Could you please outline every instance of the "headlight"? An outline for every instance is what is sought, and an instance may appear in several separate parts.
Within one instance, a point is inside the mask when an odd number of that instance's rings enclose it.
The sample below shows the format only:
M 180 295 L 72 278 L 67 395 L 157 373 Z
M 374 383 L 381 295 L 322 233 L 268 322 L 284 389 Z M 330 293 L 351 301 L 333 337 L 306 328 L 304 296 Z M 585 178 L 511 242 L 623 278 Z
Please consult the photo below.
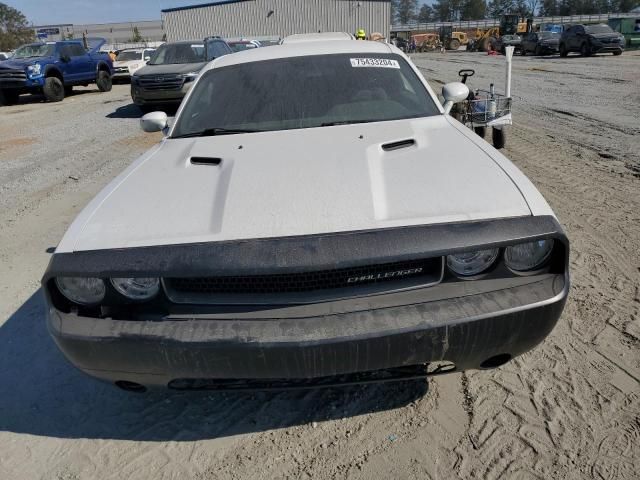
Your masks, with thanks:
M 524 243 L 512 246 L 506 248 L 505 253 L 505 262 L 507 266 L 513 270 L 522 272 L 532 270 L 542 266 L 549 258 L 553 249 L 554 241 L 550 239 L 546 240 L 540 240 L 533 242 Z
M 83 305 L 91 305 L 96 304 L 103 300 L 105 296 L 106 290 L 105 284 L 103 280 L 99 278 L 89 277 L 59 277 L 54 280 L 58 288 L 65 297 L 75 303 Z
M 455 273 L 462 276 L 473 276 L 481 273 L 488 269 L 496 260 L 499 253 L 499 249 L 489 249 L 485 250 L 482 250 L 451 255 L 447 256 L 447 266 Z
M 194 81 L 198 78 L 199 74 L 199 72 L 193 72 L 185 74 L 184 73 L 185 83 L 186 83 Z
M 115 289 L 124 296 L 130 299 L 137 300 L 147 300 L 155 296 L 159 292 L 160 286 L 159 278 L 153 277 L 140 277 L 138 278 L 112 278 L 111 281 Z
M 36 63 L 37 64 L 27 66 L 27 71 L 29 76 L 36 76 L 41 74 L 41 65 Z
M 135 70 L 139 68 L 139 65 L 137 64 L 132 64 L 134 65 L 130 65 L 129 68 L 130 72 L 132 70 Z

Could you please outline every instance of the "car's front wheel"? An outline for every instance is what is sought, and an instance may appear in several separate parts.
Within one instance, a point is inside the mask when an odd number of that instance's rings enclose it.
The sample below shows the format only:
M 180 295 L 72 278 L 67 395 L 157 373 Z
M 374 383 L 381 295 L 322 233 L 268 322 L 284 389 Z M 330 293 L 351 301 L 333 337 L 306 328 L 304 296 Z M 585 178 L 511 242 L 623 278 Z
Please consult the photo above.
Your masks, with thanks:
M 583 57 L 587 57 L 591 55 L 591 50 L 587 42 L 584 42 L 581 46 L 580 52 Z
M 620 50 L 621 51 L 615 51 L 614 50 L 613 55 L 616 56 L 622 55 L 623 52 Z
M 112 87 L 112 76 L 107 72 L 102 70 L 98 72 L 98 76 L 96 82 L 97 85 L 100 92 L 107 92 L 111 91 Z
M 65 90 L 64 86 L 62 82 L 59 78 L 55 77 L 47 77 L 45 80 L 45 84 L 43 88 L 43 92 L 45 97 L 47 101 L 54 102 L 58 102 L 63 100 L 65 96 Z
M 538 45 L 537 47 L 536 45 L 535 54 L 537 56 L 542 56 L 542 49 L 540 45 Z
M 565 45 L 564 44 L 560 44 L 559 49 L 559 55 L 562 57 L 567 57 L 568 53 L 568 52 Z

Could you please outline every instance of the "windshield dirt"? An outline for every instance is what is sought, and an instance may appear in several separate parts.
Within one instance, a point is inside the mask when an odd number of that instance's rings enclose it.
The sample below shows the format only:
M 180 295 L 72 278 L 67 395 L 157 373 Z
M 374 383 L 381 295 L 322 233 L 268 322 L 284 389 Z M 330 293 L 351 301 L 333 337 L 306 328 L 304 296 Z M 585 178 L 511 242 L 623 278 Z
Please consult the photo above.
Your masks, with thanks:
M 15 52 L 13 56 L 14 59 L 22 58 L 39 57 L 47 57 L 53 55 L 55 47 L 54 45 L 46 44 L 33 44 L 31 45 L 25 45 L 18 48 Z
M 317 127 L 341 124 L 375 122 L 438 115 L 440 111 L 415 73 L 401 57 L 393 54 L 353 54 L 309 56 L 245 63 L 207 71 L 195 87 L 174 129 L 173 137 L 228 133 L 239 133 L 243 131 L 267 131 Z
M 176 44 L 165 44 L 158 48 L 148 64 L 153 65 L 182 64 L 205 62 L 205 49 L 203 44 L 178 43 Z

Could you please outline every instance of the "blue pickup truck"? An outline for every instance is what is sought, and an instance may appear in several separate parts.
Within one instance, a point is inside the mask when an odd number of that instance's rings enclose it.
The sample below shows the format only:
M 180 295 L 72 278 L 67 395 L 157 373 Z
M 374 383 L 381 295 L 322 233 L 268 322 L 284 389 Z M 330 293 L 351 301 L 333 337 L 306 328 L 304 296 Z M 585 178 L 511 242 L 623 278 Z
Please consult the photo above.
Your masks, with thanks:
M 42 93 L 48 101 L 58 102 L 71 92 L 73 86 L 95 83 L 101 92 L 111 91 L 113 66 L 108 54 L 97 51 L 105 43 L 104 39 L 87 39 L 87 41 L 76 40 L 27 44 L 18 48 L 10 59 L 0 62 L 0 104 L 10 105 L 18 103 L 20 93 Z

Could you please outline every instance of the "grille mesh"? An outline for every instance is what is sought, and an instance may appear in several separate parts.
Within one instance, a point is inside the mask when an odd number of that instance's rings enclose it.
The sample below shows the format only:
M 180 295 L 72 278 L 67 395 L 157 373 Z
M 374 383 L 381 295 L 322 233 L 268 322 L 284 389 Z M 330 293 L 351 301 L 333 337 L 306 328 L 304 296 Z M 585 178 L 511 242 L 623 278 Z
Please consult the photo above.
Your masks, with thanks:
M 440 278 L 442 261 L 441 257 L 431 258 L 374 265 L 310 272 L 268 275 L 203 277 L 185 278 L 170 278 L 166 279 L 172 289 L 182 293 L 219 294 L 266 294 L 299 292 L 343 288 L 351 288 L 363 285 L 394 281 L 402 279 L 421 277 Z

